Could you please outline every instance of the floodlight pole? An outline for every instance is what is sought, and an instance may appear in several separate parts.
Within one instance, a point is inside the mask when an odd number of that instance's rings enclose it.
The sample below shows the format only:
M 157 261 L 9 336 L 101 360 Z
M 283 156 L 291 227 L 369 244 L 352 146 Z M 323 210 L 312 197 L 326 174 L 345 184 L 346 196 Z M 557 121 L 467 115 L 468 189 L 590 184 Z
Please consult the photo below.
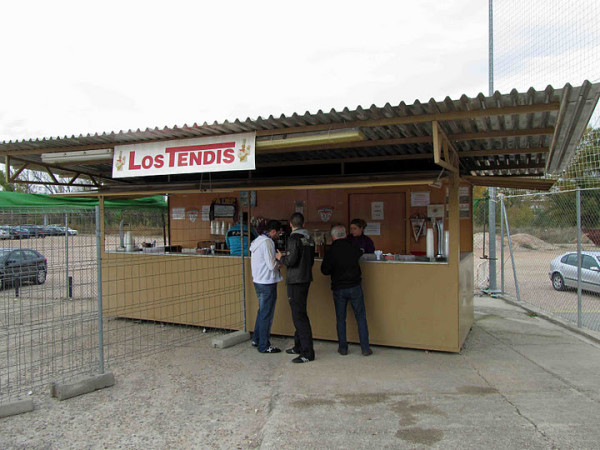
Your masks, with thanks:
M 488 216 L 489 230 L 488 236 L 489 240 L 489 280 L 488 293 L 498 293 L 497 286 L 496 261 L 496 214 L 497 194 L 496 187 L 490 187 L 489 192 L 489 202 L 488 204 L 489 212 Z M 492 96 L 494 91 L 493 50 L 493 0 L 489 0 L 489 90 L 489 95 Z

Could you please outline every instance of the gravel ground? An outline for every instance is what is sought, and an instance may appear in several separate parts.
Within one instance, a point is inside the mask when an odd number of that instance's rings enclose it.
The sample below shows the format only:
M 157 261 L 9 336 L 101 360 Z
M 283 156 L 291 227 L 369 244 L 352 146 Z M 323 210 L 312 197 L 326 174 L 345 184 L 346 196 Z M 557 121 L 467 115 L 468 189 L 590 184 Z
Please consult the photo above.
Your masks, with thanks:
M 273 380 L 277 378 L 281 365 L 281 355 L 258 355 L 253 351 L 248 351 L 249 342 L 232 348 L 219 350 L 210 347 L 211 333 L 206 333 L 203 338 L 195 343 L 153 356 L 126 362 L 112 368 L 117 383 L 112 387 L 60 402 L 46 395 L 35 393 L 35 412 L 1 419 L 0 448 L 225 448 L 256 448 L 260 443 L 260 431 L 270 410 Z M 286 346 L 286 339 L 273 339 L 276 345 Z

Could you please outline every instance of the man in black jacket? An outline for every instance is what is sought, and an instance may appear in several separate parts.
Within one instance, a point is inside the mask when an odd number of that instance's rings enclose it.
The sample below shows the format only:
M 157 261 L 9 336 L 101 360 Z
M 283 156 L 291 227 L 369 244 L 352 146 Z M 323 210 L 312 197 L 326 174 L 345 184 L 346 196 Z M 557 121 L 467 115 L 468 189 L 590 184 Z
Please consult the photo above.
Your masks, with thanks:
M 346 238 L 346 228 L 342 225 L 336 225 L 330 230 L 334 242 L 322 261 L 321 272 L 325 275 L 331 275 L 331 287 L 333 294 L 336 316 L 338 340 L 338 354 L 348 355 L 348 344 L 346 338 L 346 315 L 348 301 L 352 306 L 357 323 L 362 355 L 367 356 L 372 354 L 369 343 L 369 338 L 364 299 L 361 283 L 361 270 L 359 264 L 359 259 L 363 252 Z
M 315 244 L 308 231 L 304 229 L 304 216 L 298 212 L 291 215 L 290 224 L 292 231 L 287 241 L 285 254 L 277 251 L 276 258 L 287 267 L 287 273 L 286 280 L 288 297 L 291 309 L 292 317 L 295 328 L 295 346 L 286 350 L 287 353 L 299 355 L 291 361 L 298 364 L 315 360 L 311 325 L 307 313 L 307 300 L 308 292 L 312 279 L 312 268 L 314 261 Z

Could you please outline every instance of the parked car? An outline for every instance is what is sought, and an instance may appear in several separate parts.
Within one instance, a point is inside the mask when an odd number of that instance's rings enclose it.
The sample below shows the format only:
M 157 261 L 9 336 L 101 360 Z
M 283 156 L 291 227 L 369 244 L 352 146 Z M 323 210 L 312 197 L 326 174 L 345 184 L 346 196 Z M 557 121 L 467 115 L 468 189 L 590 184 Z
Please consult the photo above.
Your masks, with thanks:
M 42 284 L 46 281 L 47 273 L 47 260 L 44 255 L 35 250 L 31 249 L 4 248 L 0 250 L 0 288 L 4 288 L 9 285 L 19 284 L 28 281 L 38 284 Z
M 0 227 L 0 238 L 1 240 L 10 239 L 11 237 L 9 229 L 6 227 Z
M 44 226 L 44 231 L 47 237 L 48 236 L 57 236 L 63 234 L 64 234 L 58 226 L 54 225 L 46 225 L 48 226 Z
M 65 233 L 68 233 L 68 235 L 77 235 L 78 231 L 74 229 L 60 225 L 49 225 L 45 227 L 48 231 L 48 235 L 57 235 L 55 236 L 65 235 Z
M 12 239 L 26 239 L 30 237 L 30 232 L 27 230 L 17 226 L 12 226 L 4 225 L 6 226 L 1 226 L 0 228 L 8 232 L 9 234 L 9 238 Z
M 29 233 L 30 237 L 40 238 L 44 238 L 46 236 L 46 232 L 45 227 L 38 225 L 31 225 L 28 224 L 19 226 L 23 229 L 27 230 Z
M 552 285 L 555 290 L 561 291 L 567 288 L 577 288 L 578 276 L 578 256 L 576 252 L 568 252 L 553 259 L 550 264 L 550 270 L 549 274 Z M 582 289 L 593 292 L 600 293 L 600 252 L 582 251 L 582 260 L 581 273 Z

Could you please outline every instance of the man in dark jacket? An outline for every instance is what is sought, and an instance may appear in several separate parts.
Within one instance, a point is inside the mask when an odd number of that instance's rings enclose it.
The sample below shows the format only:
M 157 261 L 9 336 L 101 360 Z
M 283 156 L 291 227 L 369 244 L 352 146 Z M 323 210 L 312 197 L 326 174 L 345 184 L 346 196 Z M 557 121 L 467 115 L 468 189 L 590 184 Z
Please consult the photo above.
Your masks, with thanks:
M 346 338 L 346 315 L 348 301 L 351 305 L 358 325 L 358 331 L 362 354 L 367 357 L 373 353 L 370 347 L 364 299 L 361 283 L 361 270 L 359 264 L 359 259 L 363 252 L 346 237 L 346 228 L 342 225 L 336 225 L 330 230 L 334 242 L 322 261 L 321 272 L 325 275 L 331 275 L 331 287 L 333 294 L 336 316 L 338 340 L 338 354 L 348 355 L 348 344 Z
M 287 353 L 299 355 L 291 361 L 298 364 L 315 360 L 311 325 L 307 313 L 307 300 L 308 292 L 312 279 L 312 268 L 314 261 L 315 244 L 308 231 L 304 229 L 304 216 L 298 212 L 291 215 L 290 224 L 292 231 L 287 241 L 285 254 L 277 251 L 276 258 L 287 267 L 287 273 L 286 280 L 288 297 L 291 309 L 292 317 L 295 328 L 295 340 L 294 347 L 286 350 Z

